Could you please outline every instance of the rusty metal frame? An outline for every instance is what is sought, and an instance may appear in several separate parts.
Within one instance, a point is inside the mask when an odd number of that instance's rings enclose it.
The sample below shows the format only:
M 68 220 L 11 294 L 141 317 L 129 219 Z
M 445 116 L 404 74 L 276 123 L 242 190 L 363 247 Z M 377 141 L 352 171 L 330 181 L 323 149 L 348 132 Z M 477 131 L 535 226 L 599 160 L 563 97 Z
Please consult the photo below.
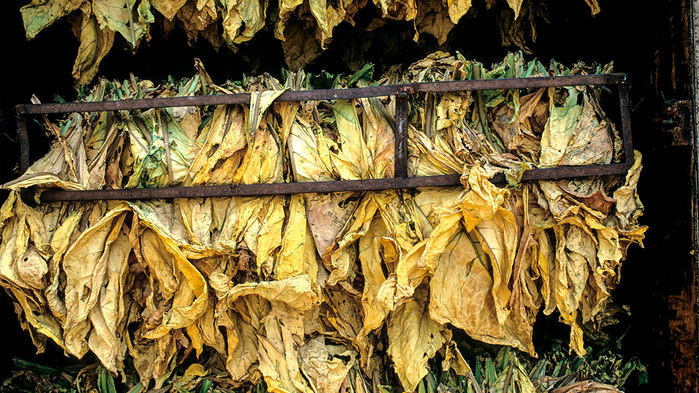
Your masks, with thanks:
M 355 191 L 373 191 L 389 189 L 410 189 L 422 187 L 460 186 L 460 175 L 451 175 L 408 177 L 407 129 L 409 110 L 408 95 L 420 93 L 435 93 L 503 89 L 519 89 L 576 86 L 595 86 L 608 85 L 617 87 L 620 110 L 621 133 L 624 147 L 623 162 L 604 165 L 563 166 L 548 168 L 538 168 L 524 171 L 522 181 L 546 180 L 624 174 L 633 164 L 633 148 L 631 134 L 629 92 L 629 85 L 625 73 L 603 74 L 460 81 L 428 82 L 342 89 L 329 89 L 294 91 L 285 91 L 275 100 L 280 101 L 301 101 L 350 99 L 396 95 L 395 164 L 394 178 L 305 182 L 152 188 L 67 191 L 63 190 L 46 190 L 41 195 L 41 202 L 60 201 L 125 200 L 269 195 Z M 21 152 L 20 163 L 23 172 L 29 165 L 29 143 L 26 117 L 31 115 L 82 112 L 94 112 L 192 106 L 250 104 L 250 93 L 91 102 L 32 104 L 17 105 L 17 121 Z M 500 173 L 490 180 L 494 183 L 504 183 L 504 176 Z

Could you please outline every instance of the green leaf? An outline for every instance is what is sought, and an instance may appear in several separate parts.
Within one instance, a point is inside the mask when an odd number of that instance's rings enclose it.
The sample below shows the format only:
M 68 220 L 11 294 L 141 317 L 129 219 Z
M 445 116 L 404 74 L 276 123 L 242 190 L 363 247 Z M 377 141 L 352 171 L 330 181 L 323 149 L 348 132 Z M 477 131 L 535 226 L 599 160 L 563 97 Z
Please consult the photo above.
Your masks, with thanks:
M 208 379 L 204 379 L 201 386 L 199 390 L 199 393 L 207 393 L 213 384 L 213 382 L 212 381 Z
M 99 393 L 116 393 L 116 390 L 114 380 L 112 376 L 107 369 L 100 365 L 98 368 L 98 380 L 97 384 Z
M 359 70 L 353 74 L 350 78 L 347 83 L 348 87 L 352 85 L 361 79 L 368 80 L 372 79 L 374 69 L 374 65 L 370 63 L 367 63 Z
M 40 373 L 55 375 L 59 374 L 62 371 L 46 366 L 45 366 L 24 360 L 19 358 L 13 357 L 12 360 L 13 364 L 17 367 L 23 369 L 31 370 Z
M 59 19 L 77 9 L 86 0 L 33 0 L 32 2 L 20 8 L 20 11 L 24 25 L 27 39 L 32 39 L 41 31 L 52 24 Z
M 140 393 L 143 388 L 141 383 L 140 382 L 137 384 L 128 391 L 128 393 Z

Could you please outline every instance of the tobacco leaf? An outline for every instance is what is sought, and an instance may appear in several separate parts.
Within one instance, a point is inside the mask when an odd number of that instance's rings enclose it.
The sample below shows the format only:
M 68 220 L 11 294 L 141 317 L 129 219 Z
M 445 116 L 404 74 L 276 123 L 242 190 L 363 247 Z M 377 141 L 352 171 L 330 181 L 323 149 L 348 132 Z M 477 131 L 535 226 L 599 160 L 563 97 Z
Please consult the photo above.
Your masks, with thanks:
M 629 245 L 642 242 L 646 228 L 639 223 L 643 208 L 637 190 L 642 161 L 639 153 L 625 179 L 618 177 L 522 182 L 521 173 L 531 167 L 617 163 L 621 156 L 620 137 L 599 104 L 600 92 L 591 87 L 415 95 L 408 118 L 409 175 L 462 175 L 459 187 L 318 194 L 185 198 L 172 200 L 27 203 L 19 195 L 49 188 L 94 189 L 328 181 L 384 178 L 394 174 L 395 100 L 388 98 L 282 103 L 274 102 L 285 89 L 306 89 L 321 79 L 335 87 L 382 85 L 390 83 L 606 72 L 604 67 L 545 65 L 514 53 L 489 69 L 462 57 L 437 52 L 401 71 L 394 68 L 372 83 L 370 66 L 355 75 L 321 76 L 290 72 L 283 83 L 268 75 L 217 85 L 197 60 L 195 77 L 159 85 L 132 77 L 122 82 L 102 81 L 80 99 L 87 101 L 251 92 L 251 105 L 157 109 L 138 112 L 81 113 L 43 123 L 55 140 L 49 152 L 18 179 L 3 186 L 12 192 L 0 211 L 0 284 L 9 291 L 21 322 L 40 351 L 51 340 L 78 358 L 91 351 L 103 366 L 103 381 L 108 372 L 158 388 L 167 383 L 190 388 L 203 378 L 233 386 L 265 382 L 270 390 L 289 392 L 369 391 L 368 386 L 386 385 L 387 368 L 393 367 L 405 392 L 432 385 L 428 371 L 440 362 L 430 360 L 440 351 L 441 368 L 476 381 L 455 337 L 463 333 L 480 342 L 515 348 L 535 356 L 532 338 L 537 312 L 556 313 L 571 329 L 570 348 L 580 357 L 608 322 L 613 294 Z M 484 386 L 502 388 L 510 383 L 524 391 L 539 387 L 510 350 L 498 360 L 497 371 Z M 495 186 L 489 178 L 504 173 L 510 187 Z M 204 1 L 185 6 L 209 13 Z M 353 2 L 325 6 L 351 8 Z
M 138 15 L 136 0 L 94 0 L 92 5 L 94 14 L 101 28 L 106 28 L 114 32 L 119 32 L 133 48 L 137 47 L 140 41 L 148 33 L 148 26 L 147 21 L 143 20 Z M 150 0 L 140 0 L 144 1 L 148 2 Z
M 415 297 L 398 308 L 389 318 L 387 327 L 388 341 L 389 339 L 388 353 L 394 363 L 396 372 L 405 391 L 415 391 L 418 384 L 428 372 L 427 363 L 443 345 L 445 341 L 441 331 L 441 325 L 430 318 L 430 314 L 428 310 L 428 302 L 427 291 L 421 290 L 416 293 Z
M 81 6 L 83 12 L 79 28 L 80 33 L 78 37 L 80 41 L 80 45 L 78 51 L 73 67 L 72 75 L 77 85 L 84 85 L 88 83 L 97 75 L 100 63 L 111 49 L 114 41 L 114 32 L 110 30 L 100 28 L 95 17 L 92 13 L 90 5 L 84 4 Z
M 299 356 L 301 360 L 301 371 L 308 381 L 314 393 L 332 393 L 340 391 L 342 385 L 355 362 L 356 354 L 352 351 L 341 345 L 330 345 L 326 344 L 325 338 L 321 336 L 307 341 L 303 346 L 299 348 Z
M 32 2 L 21 7 L 20 11 L 24 25 L 27 39 L 31 39 L 44 29 L 52 24 L 59 19 L 77 9 L 86 1 L 84 0 L 64 0 L 54 1 L 32 0 Z

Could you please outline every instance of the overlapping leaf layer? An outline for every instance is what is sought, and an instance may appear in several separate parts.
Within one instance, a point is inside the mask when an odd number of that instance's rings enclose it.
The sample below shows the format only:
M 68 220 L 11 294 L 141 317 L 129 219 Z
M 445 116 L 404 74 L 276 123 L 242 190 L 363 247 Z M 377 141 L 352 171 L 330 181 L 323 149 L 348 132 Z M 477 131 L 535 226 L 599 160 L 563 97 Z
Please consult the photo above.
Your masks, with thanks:
M 132 78 L 121 83 L 101 80 L 84 99 L 90 101 L 251 91 L 250 105 L 73 114 L 55 123 L 45 118 L 44 127 L 56 138 L 51 150 L 21 177 L 3 186 L 12 192 L 0 211 L 0 282 L 15 300 L 21 321 L 40 350 L 49 339 L 77 358 L 91 352 L 115 375 L 133 366 L 143 385 L 161 386 L 180 359 L 201 357 L 211 369 L 224 370 L 231 384 L 264 380 L 269 391 L 283 393 L 336 393 L 350 384 L 355 391 L 376 391 L 383 371 L 393 368 L 405 391 L 414 391 L 426 375 L 432 358 L 443 358 L 442 367 L 466 376 L 473 375 L 452 336 L 458 331 L 484 343 L 509 346 L 535 356 L 532 338 L 537 313 L 557 313 L 570 328 L 570 350 L 585 355 L 584 332 L 599 328 L 629 245 L 643 241 L 645 228 L 637 223 L 643 208 L 636 191 L 641 165 L 640 153 L 626 176 L 520 183 L 521 172 L 528 168 L 617 162 L 622 151 L 618 133 L 599 105 L 600 90 L 582 87 L 412 95 L 408 129 L 409 176 L 461 174 L 463 187 L 280 196 L 33 204 L 20 198 L 22 190 L 58 187 L 66 190 L 323 181 L 393 177 L 394 163 L 395 97 L 369 98 L 348 101 L 274 102 L 285 89 L 312 88 L 313 75 L 288 72 L 283 82 L 266 75 L 238 83 L 214 84 L 199 61 L 197 75 L 189 80 L 157 86 Z M 610 71 L 609 67 L 545 65 L 513 53 L 487 70 L 480 63 L 438 52 L 402 70 L 394 69 L 372 82 L 367 68 L 354 76 L 334 78 L 335 88 L 406 82 L 578 74 Z M 503 171 L 510 185 L 500 188 L 487 180 Z
M 98 73 L 100 63 L 113 47 L 115 36 L 120 36 L 133 51 L 144 41 L 150 40 L 151 25 L 157 23 L 166 35 L 177 25 L 183 29 L 190 44 L 202 36 L 217 50 L 224 45 L 235 51 L 243 44 L 251 40 L 257 33 L 266 28 L 280 41 L 287 66 L 294 70 L 301 68 L 317 57 L 332 42 L 334 28 L 343 23 L 355 26 L 355 17 L 360 10 L 371 7 L 372 21 L 356 28 L 371 31 L 391 20 L 411 22 L 416 42 L 422 33 L 433 36 L 441 46 L 445 43 L 450 32 L 456 25 L 474 6 L 471 0 L 343 0 L 133 0 L 33 0 L 20 8 L 27 38 L 32 39 L 43 30 L 62 18 L 69 17 L 75 35 L 80 42 L 72 73 L 77 86 L 91 82 Z M 541 19 L 546 20 L 547 0 L 487 0 L 483 7 L 496 14 L 503 46 L 514 45 L 528 52 L 528 42 L 536 40 L 536 23 Z M 585 0 L 594 16 L 601 10 L 596 0 Z

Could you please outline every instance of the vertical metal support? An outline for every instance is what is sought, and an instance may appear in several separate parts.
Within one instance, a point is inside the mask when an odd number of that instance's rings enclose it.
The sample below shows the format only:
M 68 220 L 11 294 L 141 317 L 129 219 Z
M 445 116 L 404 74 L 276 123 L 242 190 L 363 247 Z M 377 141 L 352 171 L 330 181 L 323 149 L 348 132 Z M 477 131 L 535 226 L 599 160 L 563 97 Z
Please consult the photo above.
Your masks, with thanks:
M 625 164 L 632 165 L 634 161 L 634 156 L 632 140 L 631 119 L 631 113 L 629 91 L 630 86 L 628 81 L 623 81 L 618 87 L 619 100 L 620 106 L 621 128 L 623 138 L 624 160 Z
M 396 122 L 395 145 L 395 156 L 394 177 L 399 178 L 408 178 L 408 159 L 407 138 L 407 134 L 409 107 L 408 97 L 406 93 L 399 93 L 396 97 Z
M 692 139 L 691 200 L 692 251 L 693 249 L 694 275 L 694 291 L 696 295 L 695 302 L 699 305 L 699 261 L 699 223 L 698 221 L 699 213 L 699 116 L 697 110 L 699 110 L 699 0 L 693 0 L 690 10 L 691 14 L 691 32 L 692 36 L 691 44 L 693 52 L 693 59 L 690 76 L 692 74 L 693 84 L 692 94 L 694 109 L 692 112 L 693 116 Z M 694 354 L 696 370 L 696 375 L 699 375 L 699 339 Z M 699 310 L 695 310 L 695 325 L 699 318 Z
M 29 165 L 29 141 L 27 127 L 26 117 L 24 107 L 19 104 L 16 108 L 17 116 L 17 121 L 18 133 L 20 145 L 20 171 L 23 173 L 28 169 Z

